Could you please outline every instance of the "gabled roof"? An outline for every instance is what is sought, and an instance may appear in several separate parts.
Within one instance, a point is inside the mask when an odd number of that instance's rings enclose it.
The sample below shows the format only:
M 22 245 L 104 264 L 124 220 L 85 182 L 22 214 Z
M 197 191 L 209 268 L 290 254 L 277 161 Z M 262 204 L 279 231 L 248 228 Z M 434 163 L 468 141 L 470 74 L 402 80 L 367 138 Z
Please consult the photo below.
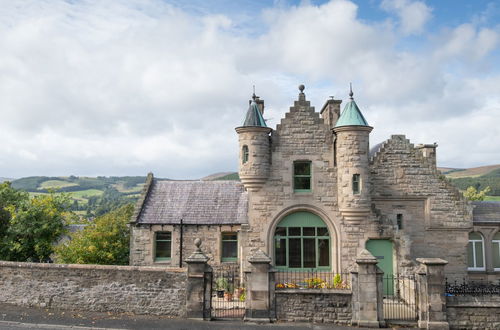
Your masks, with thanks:
M 154 179 L 142 206 L 136 224 L 179 224 L 182 218 L 184 224 L 202 224 L 211 225 L 247 223 L 248 196 L 240 182 L 236 181 L 162 181 Z
M 267 127 L 267 126 L 261 112 L 257 103 L 256 103 L 254 99 L 250 104 L 248 111 L 247 111 L 245 119 L 243 124 L 242 127 L 254 126 L 263 127 Z
M 473 210 L 473 222 L 481 222 L 500 223 L 500 202 L 490 201 L 476 201 L 472 203 L 474 207 Z
M 335 126 L 335 127 L 350 126 L 369 126 L 367 122 L 357 105 L 352 98 L 346 105 L 339 118 Z

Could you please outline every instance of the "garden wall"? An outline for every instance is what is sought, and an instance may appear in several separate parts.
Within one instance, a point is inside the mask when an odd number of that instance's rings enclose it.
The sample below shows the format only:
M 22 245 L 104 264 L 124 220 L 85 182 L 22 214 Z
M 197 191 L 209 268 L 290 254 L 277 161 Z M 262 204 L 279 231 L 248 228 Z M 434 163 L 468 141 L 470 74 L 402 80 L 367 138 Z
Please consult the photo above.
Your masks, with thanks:
M 462 296 L 453 296 L 447 297 L 447 318 L 451 329 L 500 329 L 500 295 L 480 295 L 476 296 L 472 295 L 464 295 Z
M 307 289 L 288 289 L 284 290 L 275 290 L 276 304 L 276 312 L 278 320 L 289 321 L 317 322 L 332 323 L 346 325 L 350 323 L 352 315 L 352 309 L 351 304 L 352 294 L 350 290 Z
M 126 312 L 137 314 L 150 314 L 183 317 L 186 313 L 186 296 L 187 274 L 185 269 L 169 268 L 125 266 L 75 265 L 25 263 L 0 261 L 0 302 L 18 305 L 76 310 L 95 311 Z

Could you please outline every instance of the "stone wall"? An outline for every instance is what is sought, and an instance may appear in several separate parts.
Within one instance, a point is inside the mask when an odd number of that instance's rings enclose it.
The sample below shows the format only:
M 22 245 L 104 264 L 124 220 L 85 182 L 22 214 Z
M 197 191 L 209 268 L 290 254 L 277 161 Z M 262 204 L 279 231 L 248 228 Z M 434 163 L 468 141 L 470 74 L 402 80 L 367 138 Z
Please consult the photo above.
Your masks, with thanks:
M 185 269 L 174 269 L 146 267 L 114 266 L 82 265 L 47 264 L 5 262 L 1 261 L 0 266 L 0 302 L 16 305 L 33 306 L 61 309 L 108 312 L 124 312 L 138 314 L 150 314 L 180 317 L 185 316 L 187 275 Z
M 451 329 L 500 329 L 500 296 L 496 295 L 492 295 L 474 296 L 468 295 L 466 296 L 457 296 L 447 297 L 447 318 Z
M 344 291 L 338 290 L 333 292 L 324 290 L 313 289 L 309 290 L 294 290 L 289 289 L 281 291 L 276 291 L 276 312 L 278 320 L 300 322 L 316 322 L 333 323 L 346 325 L 350 323 L 352 315 L 351 299 L 353 294 L 349 291 Z

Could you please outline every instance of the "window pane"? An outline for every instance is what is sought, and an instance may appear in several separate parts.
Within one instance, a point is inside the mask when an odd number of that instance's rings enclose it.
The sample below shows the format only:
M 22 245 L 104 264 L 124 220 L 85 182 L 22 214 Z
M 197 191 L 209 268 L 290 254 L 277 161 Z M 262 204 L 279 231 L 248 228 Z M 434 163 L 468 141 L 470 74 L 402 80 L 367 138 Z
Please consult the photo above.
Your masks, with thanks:
M 275 250 L 276 266 L 286 266 L 286 239 L 282 238 L 280 239 L 276 239 L 275 242 Z
M 483 247 L 481 242 L 476 242 L 475 245 L 475 251 L 476 263 L 476 267 L 484 267 L 483 260 Z
M 222 239 L 225 240 L 237 240 L 237 234 L 235 233 L 223 233 L 222 235 Z
M 328 230 L 328 228 L 324 227 L 325 228 L 321 227 L 320 227 L 316 229 L 318 230 L 318 236 L 327 236 L 329 235 Z
M 301 236 L 301 228 L 299 227 L 289 227 L 288 230 L 289 230 L 288 235 L 291 236 Z
M 169 241 L 157 241 L 156 246 L 156 258 L 170 258 L 171 256 L 171 242 Z
M 482 236 L 478 233 L 474 232 L 469 234 L 469 239 L 472 240 L 481 240 L 482 238 Z
M 493 267 L 496 268 L 500 268 L 500 243 L 498 242 L 493 242 L 492 245 L 492 249 Z
M 313 238 L 304 238 L 303 240 L 304 256 L 304 268 L 315 268 L 316 266 L 316 256 L 315 239 Z
M 286 227 L 277 227 L 275 232 L 275 236 L 286 236 Z
M 329 254 L 330 249 L 329 248 L 329 240 L 327 239 L 318 239 L 318 247 L 319 259 L 318 266 L 329 266 L 330 257 Z
M 310 172 L 310 167 L 311 163 L 309 162 L 295 162 L 294 165 L 294 175 L 310 175 L 311 171 Z
M 237 258 L 237 242 L 235 241 L 224 241 L 222 245 L 222 258 Z
M 303 235 L 306 236 L 315 236 L 315 229 L 317 228 L 313 227 L 304 227 L 303 230 Z
M 296 190 L 300 189 L 301 190 L 310 190 L 310 177 L 295 177 L 294 180 L 294 189 Z
M 358 174 L 354 174 L 352 180 L 352 186 L 353 192 L 354 194 L 358 194 L 360 191 L 360 175 Z
M 294 268 L 301 268 L 301 239 L 299 238 L 292 238 L 294 239 L 289 239 L 289 267 Z
M 156 235 L 156 239 L 159 240 L 171 240 L 171 232 L 157 232 Z
M 469 268 L 473 268 L 474 266 L 474 258 L 472 242 L 469 242 L 467 246 L 467 256 L 468 266 Z

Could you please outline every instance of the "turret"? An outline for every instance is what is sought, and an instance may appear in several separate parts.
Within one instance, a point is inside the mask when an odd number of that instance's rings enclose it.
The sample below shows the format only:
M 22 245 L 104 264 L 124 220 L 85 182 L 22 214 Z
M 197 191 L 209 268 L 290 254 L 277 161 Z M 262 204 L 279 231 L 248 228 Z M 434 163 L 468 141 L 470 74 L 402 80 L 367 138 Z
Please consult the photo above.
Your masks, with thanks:
M 358 107 L 353 98 L 352 87 L 349 96 L 350 94 L 350 100 L 346 105 L 335 125 L 333 130 L 336 135 L 336 144 L 338 204 L 341 213 L 347 222 L 358 223 L 364 219 L 369 215 L 371 206 L 370 189 L 369 164 L 369 135 L 373 128 L 369 126 Z
M 250 191 L 257 191 L 264 185 L 269 175 L 270 163 L 270 145 L 269 134 L 273 129 L 268 128 L 262 116 L 264 101 L 260 99 L 253 93 L 253 99 L 250 103 L 243 125 L 235 129 L 239 138 L 240 155 L 239 160 L 239 177 L 245 188 Z

